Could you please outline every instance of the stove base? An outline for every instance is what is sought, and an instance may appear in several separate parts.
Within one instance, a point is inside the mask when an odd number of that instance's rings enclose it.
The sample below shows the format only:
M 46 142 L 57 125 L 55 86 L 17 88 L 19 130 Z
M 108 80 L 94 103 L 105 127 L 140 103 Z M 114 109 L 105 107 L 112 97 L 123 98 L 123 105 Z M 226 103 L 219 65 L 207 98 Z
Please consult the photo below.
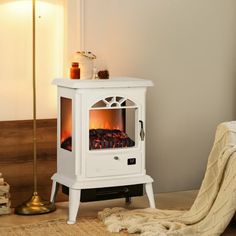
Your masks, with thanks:
M 105 200 L 120 198 L 125 198 L 127 204 L 131 202 L 131 197 L 142 196 L 143 196 L 143 184 L 139 184 L 137 185 L 130 185 L 114 187 L 101 188 L 87 189 L 82 189 L 81 191 L 81 195 L 80 202 L 87 202 Z M 66 185 L 62 185 L 62 192 L 67 195 L 69 195 L 69 189 Z
M 145 186 L 146 192 L 149 202 L 151 208 L 155 208 L 155 204 L 153 191 L 152 184 L 153 180 L 150 176 L 146 175 L 123 176 L 115 177 L 104 178 L 88 179 L 89 178 L 83 179 L 77 179 L 77 180 L 66 177 L 57 173 L 53 175 L 52 180 L 53 180 L 51 196 L 50 200 L 53 204 L 55 202 L 56 196 L 58 190 L 59 184 L 63 185 L 69 188 L 69 220 L 66 222 L 69 224 L 73 224 L 76 222 L 76 218 L 78 211 L 81 199 L 81 189 L 90 189 L 99 188 L 114 187 L 131 185 L 144 184 Z

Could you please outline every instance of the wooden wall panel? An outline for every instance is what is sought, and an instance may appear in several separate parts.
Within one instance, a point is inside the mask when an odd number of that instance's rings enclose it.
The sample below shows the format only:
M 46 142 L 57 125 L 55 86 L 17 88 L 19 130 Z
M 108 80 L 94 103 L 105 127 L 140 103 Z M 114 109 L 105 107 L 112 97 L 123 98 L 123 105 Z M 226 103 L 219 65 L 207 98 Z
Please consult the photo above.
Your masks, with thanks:
M 26 200 L 32 195 L 33 189 L 33 143 L 32 139 L 33 135 L 33 123 L 31 119 L 26 121 L 0 121 L 0 172 L 2 172 L 5 179 L 11 186 L 11 196 L 12 206 L 16 206 Z M 51 177 L 56 170 L 56 119 L 49 119 L 45 120 L 37 120 L 37 141 L 38 185 L 38 191 L 41 196 L 47 200 L 49 200 L 51 189 Z M 67 200 L 67 198 L 60 190 L 56 201 L 62 201 Z

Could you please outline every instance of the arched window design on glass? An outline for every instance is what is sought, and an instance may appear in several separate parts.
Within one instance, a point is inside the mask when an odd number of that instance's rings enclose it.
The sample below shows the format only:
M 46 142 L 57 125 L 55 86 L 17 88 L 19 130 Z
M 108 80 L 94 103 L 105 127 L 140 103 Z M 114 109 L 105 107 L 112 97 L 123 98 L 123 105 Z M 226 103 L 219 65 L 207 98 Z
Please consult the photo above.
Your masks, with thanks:
M 92 106 L 89 113 L 89 150 L 100 149 L 125 148 L 135 147 L 135 126 L 136 122 L 137 106 L 134 102 L 129 99 L 122 97 L 116 96 L 105 98 L 99 101 Z

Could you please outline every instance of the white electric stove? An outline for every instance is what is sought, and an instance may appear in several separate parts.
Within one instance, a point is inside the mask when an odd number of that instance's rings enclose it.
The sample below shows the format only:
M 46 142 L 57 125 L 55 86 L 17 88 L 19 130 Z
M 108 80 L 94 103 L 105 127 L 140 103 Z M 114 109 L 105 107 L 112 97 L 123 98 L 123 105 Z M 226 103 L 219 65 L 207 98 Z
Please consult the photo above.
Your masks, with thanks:
M 146 174 L 145 163 L 145 111 L 146 91 L 148 86 L 153 86 L 152 81 L 135 78 L 123 77 L 119 77 L 106 80 L 74 80 L 66 78 L 60 79 L 55 79 L 52 83 L 58 86 L 58 113 L 57 136 L 57 171 L 52 177 L 53 183 L 51 197 L 51 201 L 54 202 L 59 184 L 69 187 L 69 217 L 68 224 L 75 223 L 80 202 L 81 190 L 86 189 L 121 186 L 126 185 L 144 184 L 151 208 L 155 208 L 155 205 L 152 186 L 153 179 Z

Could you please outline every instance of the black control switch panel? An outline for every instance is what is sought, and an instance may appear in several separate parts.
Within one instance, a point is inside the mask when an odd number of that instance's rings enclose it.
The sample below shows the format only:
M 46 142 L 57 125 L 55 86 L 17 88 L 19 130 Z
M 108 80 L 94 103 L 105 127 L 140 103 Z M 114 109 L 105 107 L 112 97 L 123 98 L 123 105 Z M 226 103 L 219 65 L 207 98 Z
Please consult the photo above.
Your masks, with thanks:
M 128 158 L 127 163 L 129 165 L 135 165 L 136 163 L 136 158 Z

